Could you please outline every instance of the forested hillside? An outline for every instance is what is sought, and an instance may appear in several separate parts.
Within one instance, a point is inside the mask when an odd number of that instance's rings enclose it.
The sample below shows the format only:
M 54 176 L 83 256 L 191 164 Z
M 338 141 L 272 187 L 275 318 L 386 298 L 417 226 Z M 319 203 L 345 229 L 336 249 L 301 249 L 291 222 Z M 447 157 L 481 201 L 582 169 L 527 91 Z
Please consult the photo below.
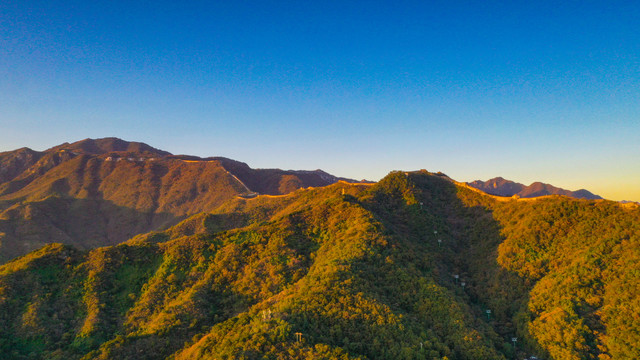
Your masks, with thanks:
M 299 190 L 280 197 L 231 198 L 209 211 L 195 215 L 166 230 L 137 236 L 120 245 L 83 251 L 61 244 L 49 245 L 0 267 L 0 352 L 8 359 L 508 359 L 533 355 L 546 359 L 640 359 L 640 209 L 607 201 L 576 200 L 564 197 L 503 201 L 453 182 L 445 176 L 422 171 L 413 173 L 394 172 L 374 185 L 338 183 L 322 188 Z

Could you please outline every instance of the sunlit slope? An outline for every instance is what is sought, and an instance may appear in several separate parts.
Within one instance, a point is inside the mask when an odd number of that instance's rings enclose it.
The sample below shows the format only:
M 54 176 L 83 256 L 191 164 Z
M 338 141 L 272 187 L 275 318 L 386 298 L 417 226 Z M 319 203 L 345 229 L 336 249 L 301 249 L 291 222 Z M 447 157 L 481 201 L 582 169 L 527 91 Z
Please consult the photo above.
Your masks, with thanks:
M 494 328 L 505 337 L 510 333 L 516 332 L 520 343 L 527 346 L 529 350 L 551 359 L 640 359 L 640 272 L 640 209 L 636 206 L 624 206 L 615 202 L 598 200 L 594 201 L 578 200 L 558 196 L 526 201 L 497 201 L 460 189 L 458 195 L 465 203 L 479 205 L 496 224 L 502 239 L 496 251 L 486 241 L 492 237 L 475 230 L 459 253 L 467 275 L 473 279 L 468 293 L 492 309 Z
M 377 214 L 392 210 L 394 218 L 412 228 L 432 229 L 432 221 L 423 217 L 403 174 L 397 174 L 375 186 L 337 184 L 323 189 L 299 191 L 282 198 L 235 200 L 230 204 L 240 215 L 212 214 L 191 219 L 166 232 L 140 236 L 122 245 L 81 253 L 55 244 L 12 262 L 2 268 L 3 353 L 26 355 L 34 351 L 44 357 L 89 358 L 162 358 L 173 355 L 177 358 L 241 357 L 304 358 L 414 358 L 418 357 L 503 358 L 496 346 L 503 346 L 488 324 L 478 320 L 460 292 L 441 281 L 437 264 L 437 246 L 423 238 L 422 229 L 411 235 Z M 211 234 L 217 219 L 235 228 Z M 183 237 L 176 228 L 188 233 L 198 228 L 206 231 Z M 302 341 L 297 343 L 295 333 L 301 333 Z M 406 197 L 396 197 L 407 190 Z
M 504 228 L 503 233 L 507 238 L 499 247 L 498 262 L 502 267 L 514 272 L 533 285 L 528 295 L 528 302 L 515 314 L 521 332 L 528 334 L 529 341 L 546 350 L 555 359 L 599 358 L 630 359 L 640 358 L 640 212 L 637 207 L 625 208 L 613 202 L 590 202 L 556 198 L 529 203 L 525 206 L 504 203 L 493 212 Z
M 117 244 L 136 234 L 149 231 L 177 221 L 187 215 L 210 210 L 244 191 L 243 186 L 218 164 L 211 162 L 187 163 L 180 160 L 112 161 L 86 155 L 80 155 L 60 164 L 18 191 L 0 198 L 7 205 L 0 215 L 0 259 L 5 261 L 51 242 L 63 242 L 85 249 L 100 246 Z
M 251 169 L 246 164 L 223 158 L 201 158 L 186 156 L 175 156 L 142 143 L 128 142 L 114 138 L 88 139 L 71 144 L 64 144 L 42 152 L 23 149 L 0 154 L 0 264 L 50 243 L 59 242 L 85 249 L 120 243 L 135 235 L 153 230 L 165 229 L 190 215 L 210 211 L 236 196 L 254 196 L 258 193 L 282 195 L 302 187 L 327 185 L 339 179 L 320 171 L 285 171 L 277 169 Z
M 61 245 L 50 245 L 0 267 L 0 351 L 9 358 L 124 359 L 501 359 L 534 355 L 556 359 L 626 359 L 638 357 L 638 258 L 639 212 L 607 201 L 587 201 L 556 197 L 530 201 L 500 201 L 451 182 L 448 178 L 423 172 L 409 173 L 395 172 L 371 186 L 340 183 L 323 188 L 296 191 L 284 197 L 233 198 L 211 212 L 193 216 L 166 231 L 140 235 L 121 245 L 83 252 Z M 517 337 L 515 352 L 511 338 Z

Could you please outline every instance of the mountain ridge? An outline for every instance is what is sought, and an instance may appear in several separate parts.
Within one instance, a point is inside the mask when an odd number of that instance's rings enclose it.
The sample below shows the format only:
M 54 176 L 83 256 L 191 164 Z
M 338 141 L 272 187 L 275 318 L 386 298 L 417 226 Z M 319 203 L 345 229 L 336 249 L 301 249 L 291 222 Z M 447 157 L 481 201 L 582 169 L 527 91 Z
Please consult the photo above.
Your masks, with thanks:
M 172 155 L 169 152 L 157 149 L 141 142 L 128 141 L 115 137 L 108 137 L 104 138 L 94 139 L 88 138 L 71 143 L 64 143 L 45 150 L 45 152 L 52 152 L 64 150 L 78 152 L 90 155 L 100 155 L 112 152 L 121 152 L 148 153 L 155 154 L 159 156 L 163 156 Z
M 534 182 L 527 186 L 523 184 L 519 183 L 499 177 L 495 177 L 486 181 L 476 180 L 472 182 L 467 182 L 468 185 L 492 195 L 509 197 L 514 196 L 528 198 L 552 195 L 562 195 L 582 199 L 588 199 L 592 200 L 601 199 L 603 198 L 592 193 L 587 190 L 583 189 L 572 191 L 556 187 L 552 185 L 540 182 Z
M 130 142 L 115 138 L 86 139 L 71 143 L 65 143 L 40 152 L 25 148 L 0 154 L 0 222 L 0 263 L 51 242 L 67 243 L 83 249 L 116 244 L 137 234 L 172 226 L 189 215 L 212 210 L 234 196 L 283 195 L 301 188 L 325 186 L 343 179 L 320 171 L 288 171 L 277 169 L 252 169 L 245 163 L 221 157 L 203 158 L 185 155 L 175 155 L 138 142 Z
M 175 155 L 140 142 L 132 142 L 112 137 L 99 139 L 86 139 L 53 147 L 41 152 L 26 148 L 0 153 L 0 264 L 49 243 L 59 242 L 85 249 L 120 243 L 138 234 L 167 228 L 192 215 L 213 210 L 235 197 L 252 198 L 261 195 L 279 196 L 310 187 L 322 187 L 342 181 L 354 184 L 358 181 L 335 176 L 319 169 L 309 170 L 254 169 L 244 162 L 218 156 L 204 158 L 190 155 Z M 551 188 L 541 184 L 539 189 L 522 197 L 539 195 Z M 522 185 L 501 179 L 501 183 L 517 187 Z

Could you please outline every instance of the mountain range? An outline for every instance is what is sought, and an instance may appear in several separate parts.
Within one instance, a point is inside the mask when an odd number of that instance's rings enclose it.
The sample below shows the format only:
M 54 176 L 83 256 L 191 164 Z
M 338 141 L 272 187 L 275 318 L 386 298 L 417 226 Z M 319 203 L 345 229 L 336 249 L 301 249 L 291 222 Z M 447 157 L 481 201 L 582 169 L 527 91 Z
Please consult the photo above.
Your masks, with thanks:
M 0 264 L 50 243 L 66 243 L 81 249 L 88 249 L 121 243 L 136 235 L 173 226 L 190 215 L 211 211 L 235 197 L 251 198 L 260 195 L 282 196 L 302 188 L 326 186 L 341 181 L 355 183 L 359 181 L 334 176 L 321 170 L 305 171 L 270 169 L 253 169 L 244 163 L 222 157 L 201 157 L 185 155 L 175 155 L 140 142 L 129 142 L 114 137 L 65 143 L 41 152 L 26 148 L 0 153 Z M 531 197 L 556 194 L 579 198 L 600 199 L 586 190 L 572 192 L 541 183 L 534 183 L 528 187 L 499 177 L 486 182 L 476 181 L 469 185 L 493 195 Z
M 285 196 L 239 196 L 201 201 L 213 209 L 188 216 L 174 226 L 134 236 L 121 244 L 87 250 L 59 243 L 47 245 L 0 266 L 0 353 L 3 359 L 203 359 L 523 359 L 638 359 L 640 348 L 640 206 L 604 200 L 585 200 L 556 195 L 526 199 L 493 197 L 439 173 L 395 171 L 374 184 L 338 182 L 322 187 L 300 189 Z M 104 153 L 96 158 L 69 148 L 56 156 L 70 158 L 57 175 L 22 187 L 46 190 L 47 199 L 14 203 L 25 216 L 4 220 L 4 226 L 48 221 L 60 230 L 91 209 L 102 211 L 106 204 L 93 208 L 86 201 L 98 201 L 100 194 L 135 196 L 136 202 L 112 206 L 142 209 L 149 204 L 179 214 L 196 208 L 191 191 L 182 198 L 170 192 L 182 190 L 162 180 L 190 177 L 219 181 L 235 195 L 246 191 L 220 164 L 172 158 L 161 160 L 114 160 L 118 154 Z M 156 175 L 161 189 L 156 202 L 139 200 L 146 196 L 145 176 L 120 177 L 119 188 L 138 187 L 140 194 L 130 189 L 109 190 L 105 184 L 115 171 Z M 131 229 L 139 209 L 128 213 L 112 212 L 104 229 L 117 229 L 117 223 Z M 63 199 L 67 208 L 38 215 L 48 205 L 54 210 Z M 85 174 L 95 174 L 103 181 L 93 186 Z M 123 201 L 114 195 L 98 202 Z M 163 213 L 147 212 L 153 220 Z M 67 178 L 65 186 L 53 184 Z
M 535 182 L 528 186 L 499 177 L 485 181 L 477 180 L 466 184 L 492 195 L 509 197 L 514 196 L 528 198 L 552 195 L 562 195 L 582 199 L 602 199 L 601 197 L 583 189 L 572 191 L 556 187 L 552 185 L 539 182 Z
M 221 157 L 200 158 L 195 156 L 173 155 L 140 142 L 129 142 L 114 138 L 87 139 L 73 143 L 65 143 L 42 152 L 26 148 L 0 153 L 0 263 L 38 248 L 48 243 L 60 242 L 84 249 L 117 244 L 137 234 L 174 225 L 189 215 L 212 210 L 236 196 L 251 197 L 261 194 L 272 195 L 284 195 L 301 188 L 324 186 L 340 181 L 356 181 L 335 177 L 321 170 L 309 171 L 287 171 L 276 169 L 252 169 L 247 164 Z

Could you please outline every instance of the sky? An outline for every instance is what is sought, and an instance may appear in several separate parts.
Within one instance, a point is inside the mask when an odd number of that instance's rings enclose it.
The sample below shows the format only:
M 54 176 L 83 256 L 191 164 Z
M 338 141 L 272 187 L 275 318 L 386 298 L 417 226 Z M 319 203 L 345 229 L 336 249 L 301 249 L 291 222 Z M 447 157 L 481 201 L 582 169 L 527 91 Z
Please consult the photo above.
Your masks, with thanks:
M 26 146 L 38 150 L 87 138 L 117 137 L 130 141 L 140 141 L 175 154 L 230 157 L 256 168 L 321 169 L 338 176 L 376 181 L 392 170 L 439 170 L 459 181 L 485 180 L 498 176 L 526 184 L 540 181 L 571 190 L 585 188 L 608 199 L 640 201 L 640 2 L 636 1 L 287 1 L 73 1 L 3 0 L 0 4 L 0 152 Z

